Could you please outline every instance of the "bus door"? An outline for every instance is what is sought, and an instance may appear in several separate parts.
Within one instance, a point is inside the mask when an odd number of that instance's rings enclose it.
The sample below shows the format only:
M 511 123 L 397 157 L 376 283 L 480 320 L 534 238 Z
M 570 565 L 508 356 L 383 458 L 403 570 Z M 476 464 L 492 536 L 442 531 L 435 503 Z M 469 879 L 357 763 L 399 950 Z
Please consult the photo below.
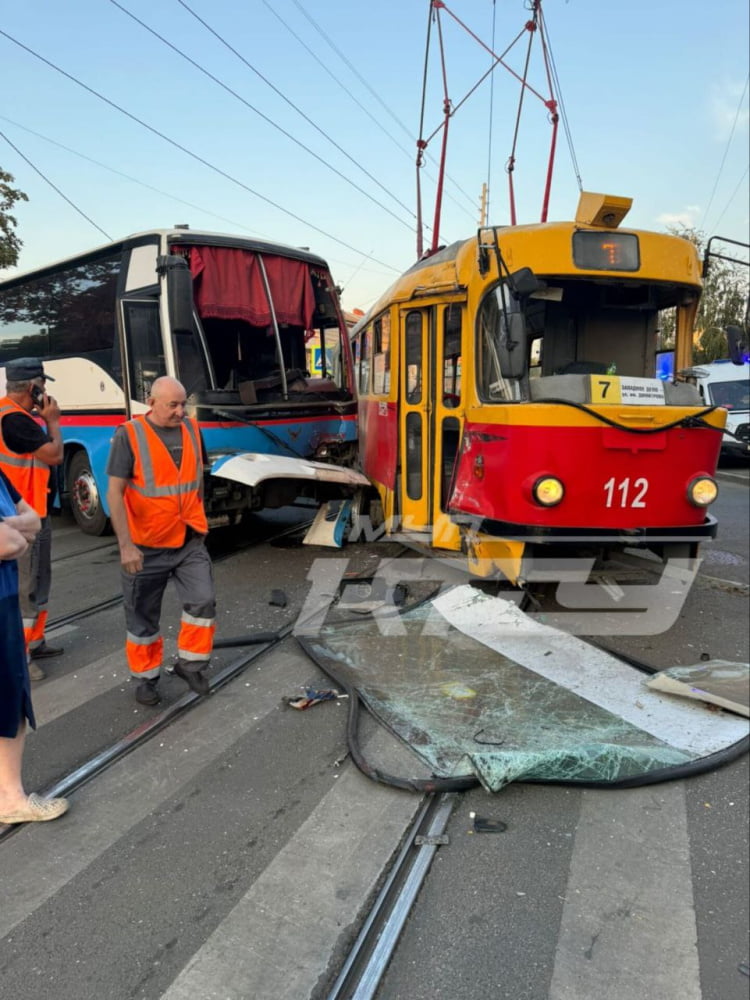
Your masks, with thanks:
M 159 377 L 167 374 L 167 364 L 161 329 L 158 297 L 136 297 L 125 297 L 121 300 L 124 337 L 125 366 L 127 375 L 126 384 L 129 391 L 125 394 L 130 401 L 145 404 L 154 381 Z
M 424 308 L 409 308 L 401 311 L 401 370 L 404 376 L 399 383 L 400 510 L 403 530 L 428 534 L 430 544 L 441 548 L 456 549 L 460 547 L 459 532 L 446 513 L 446 508 L 460 436 L 463 408 L 461 380 L 461 306 L 455 303 Z

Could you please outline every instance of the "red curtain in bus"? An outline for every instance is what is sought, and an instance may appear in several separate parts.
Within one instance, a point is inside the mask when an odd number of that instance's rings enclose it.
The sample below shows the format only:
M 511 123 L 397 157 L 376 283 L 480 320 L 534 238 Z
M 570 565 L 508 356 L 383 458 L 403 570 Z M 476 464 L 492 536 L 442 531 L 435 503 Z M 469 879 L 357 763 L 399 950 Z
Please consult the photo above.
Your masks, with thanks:
M 189 249 L 189 265 L 194 281 L 194 293 L 197 310 L 202 317 L 245 320 L 255 326 L 270 327 L 272 320 L 257 254 L 247 250 L 208 246 L 194 246 Z M 262 255 L 278 323 L 311 328 L 315 299 L 308 267 L 304 262 L 277 256 Z

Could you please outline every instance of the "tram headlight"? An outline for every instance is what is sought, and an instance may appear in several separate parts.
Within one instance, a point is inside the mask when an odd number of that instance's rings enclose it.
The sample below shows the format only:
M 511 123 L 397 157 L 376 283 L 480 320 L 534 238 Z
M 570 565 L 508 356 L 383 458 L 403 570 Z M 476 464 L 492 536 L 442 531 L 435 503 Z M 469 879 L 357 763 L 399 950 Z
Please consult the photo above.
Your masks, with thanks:
M 555 477 L 549 476 L 545 476 L 537 479 L 532 488 L 532 494 L 535 501 L 541 505 L 547 507 L 551 507 L 560 503 L 564 496 L 564 487 L 562 482 Z
M 705 476 L 694 478 L 690 483 L 687 490 L 688 500 L 697 507 L 706 507 L 716 500 L 718 493 L 718 486 L 713 478 Z

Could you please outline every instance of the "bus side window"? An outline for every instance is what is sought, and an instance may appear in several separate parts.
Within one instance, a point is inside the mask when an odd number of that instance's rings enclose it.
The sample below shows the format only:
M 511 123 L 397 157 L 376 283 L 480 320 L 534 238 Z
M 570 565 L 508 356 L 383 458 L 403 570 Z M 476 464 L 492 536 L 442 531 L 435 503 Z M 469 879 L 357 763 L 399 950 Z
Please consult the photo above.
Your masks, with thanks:
M 145 404 L 155 378 L 167 374 L 159 318 L 158 300 L 124 300 L 123 305 L 128 364 L 130 373 L 132 398 Z

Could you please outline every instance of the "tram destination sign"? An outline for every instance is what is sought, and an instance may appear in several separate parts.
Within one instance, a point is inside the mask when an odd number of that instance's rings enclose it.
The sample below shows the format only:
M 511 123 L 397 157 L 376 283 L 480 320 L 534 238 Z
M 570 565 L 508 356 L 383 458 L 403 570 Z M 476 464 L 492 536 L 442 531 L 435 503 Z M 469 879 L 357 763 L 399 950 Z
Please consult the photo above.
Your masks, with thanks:
M 591 403 L 648 405 L 649 404 L 664 404 L 665 400 L 664 385 L 661 380 L 653 378 L 624 377 L 613 375 L 591 375 L 590 380 Z

